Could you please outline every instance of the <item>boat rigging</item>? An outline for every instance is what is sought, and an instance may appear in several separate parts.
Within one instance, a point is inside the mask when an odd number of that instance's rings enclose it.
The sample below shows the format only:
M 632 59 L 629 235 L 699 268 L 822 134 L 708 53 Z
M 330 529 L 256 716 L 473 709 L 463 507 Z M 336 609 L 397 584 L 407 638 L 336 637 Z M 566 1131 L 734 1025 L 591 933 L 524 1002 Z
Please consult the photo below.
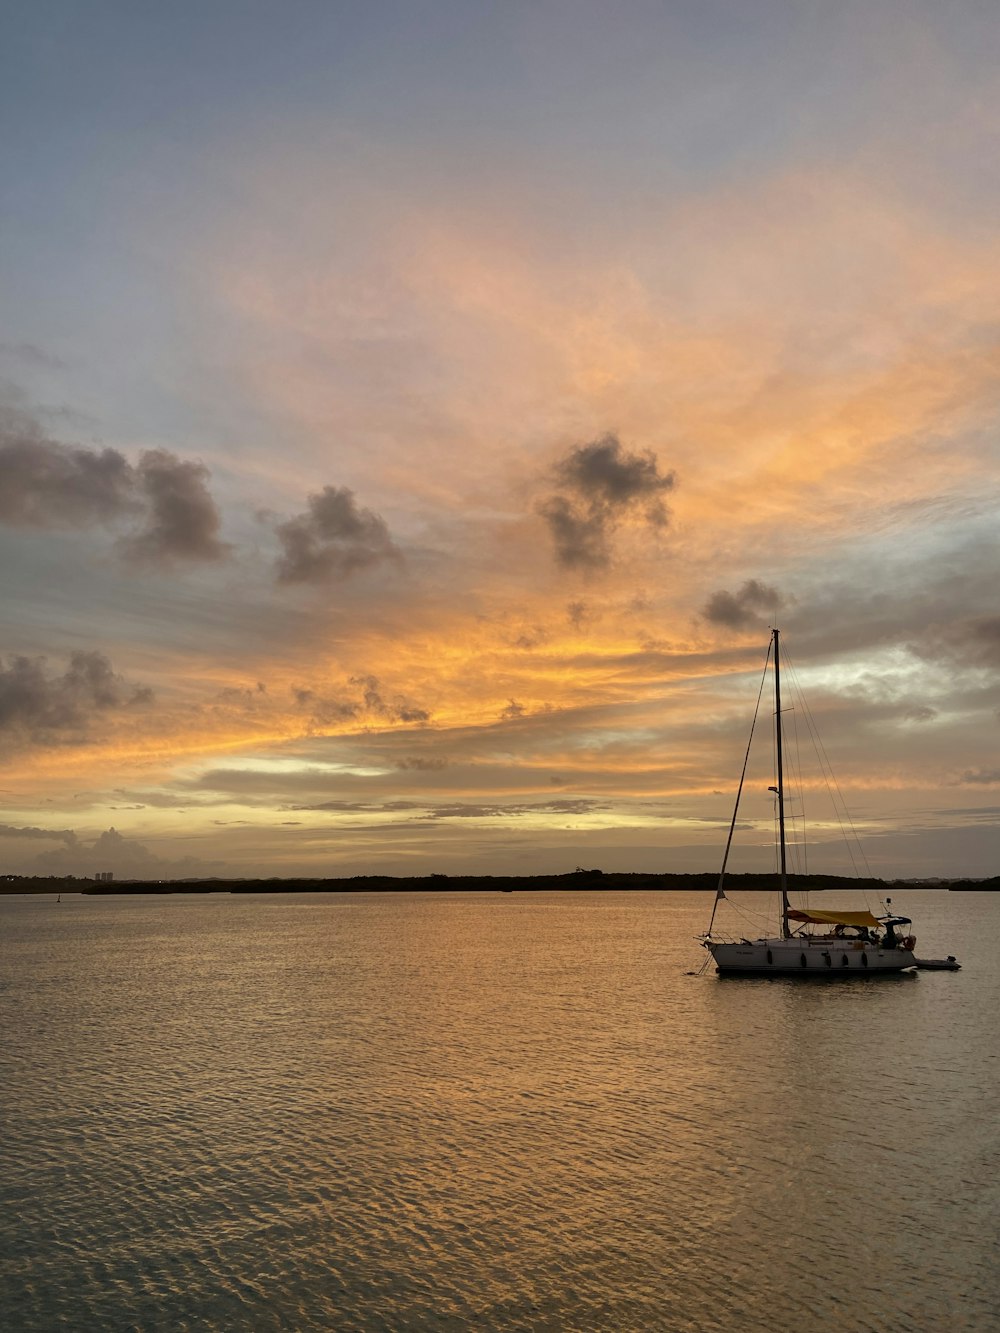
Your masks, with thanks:
M 700 941 L 714 959 L 718 973 L 751 975 L 802 974 L 847 976 L 893 974 L 917 968 L 911 919 L 887 910 L 878 918 L 869 910 L 828 909 L 822 911 L 793 907 L 789 898 L 785 804 L 785 771 L 782 723 L 780 630 L 771 631 L 767 660 L 772 664 L 775 730 L 776 785 L 769 788 L 776 795 L 779 861 L 777 890 L 780 895 L 780 936 L 733 939 L 713 932 L 718 904 L 726 898 L 724 882 L 753 736 L 753 725 L 738 789 L 709 928 Z M 754 726 L 764 687 L 763 679 L 754 716 Z M 886 899 L 885 908 L 891 908 L 891 899 Z

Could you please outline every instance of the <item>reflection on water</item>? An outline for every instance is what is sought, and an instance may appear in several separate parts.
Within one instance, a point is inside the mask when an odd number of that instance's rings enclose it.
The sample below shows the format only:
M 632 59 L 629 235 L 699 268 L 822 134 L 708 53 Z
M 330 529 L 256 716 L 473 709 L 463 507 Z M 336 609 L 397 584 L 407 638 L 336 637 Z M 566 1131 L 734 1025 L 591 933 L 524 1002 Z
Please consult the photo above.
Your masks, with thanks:
M 0 1303 L 10 1329 L 361 1329 L 994 1330 L 1000 1326 L 997 1268 L 997 975 L 990 958 L 1000 907 L 988 894 L 911 893 L 909 903 L 929 952 L 958 954 L 965 970 L 831 985 L 798 980 L 744 981 L 689 975 L 702 961 L 694 936 L 707 924 L 706 896 L 668 893 L 429 893 L 385 895 L 2 899 L 4 1037 L 0 1076 L 5 1114 Z

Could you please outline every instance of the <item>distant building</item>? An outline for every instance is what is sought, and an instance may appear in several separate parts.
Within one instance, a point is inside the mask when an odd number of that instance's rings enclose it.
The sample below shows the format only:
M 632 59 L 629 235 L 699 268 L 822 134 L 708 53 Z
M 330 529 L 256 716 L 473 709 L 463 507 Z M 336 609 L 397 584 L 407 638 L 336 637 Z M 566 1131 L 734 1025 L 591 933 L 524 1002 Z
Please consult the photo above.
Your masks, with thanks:
M 114 878 L 114 871 L 106 871 L 104 872 L 97 872 L 94 876 L 95 882 L 112 882 Z

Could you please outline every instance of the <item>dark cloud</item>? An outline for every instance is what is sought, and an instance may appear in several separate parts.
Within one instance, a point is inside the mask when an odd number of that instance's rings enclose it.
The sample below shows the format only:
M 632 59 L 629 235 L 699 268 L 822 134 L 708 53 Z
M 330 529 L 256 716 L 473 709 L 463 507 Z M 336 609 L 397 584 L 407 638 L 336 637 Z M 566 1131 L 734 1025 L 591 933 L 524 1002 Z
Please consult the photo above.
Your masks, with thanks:
M 425 710 L 410 704 L 401 698 L 391 702 L 386 701 L 382 695 L 379 679 L 373 676 L 350 677 L 350 684 L 361 687 L 363 691 L 363 711 L 390 721 L 413 722 L 429 722 L 430 714 Z
M 526 808 L 529 812 L 540 811 L 550 813 L 572 815 L 586 814 L 596 810 L 608 809 L 597 801 L 581 798 L 565 798 Z
M 951 661 L 963 666 L 985 668 L 1000 667 L 1000 616 L 990 615 L 962 619 L 943 624 L 931 625 L 914 646 L 916 652 L 924 658 Z
M 407 800 L 397 800 L 375 803 L 340 800 L 331 800 L 326 802 L 306 805 L 297 805 L 289 808 L 297 812 L 365 813 L 399 813 L 424 808 Z
M 417 707 L 407 706 L 399 706 L 391 715 L 394 720 L 398 720 L 404 722 L 425 722 L 430 720 L 430 713 L 423 709 Z
M 661 474 L 653 452 L 627 452 L 612 433 L 594 442 L 573 448 L 553 469 L 560 491 L 539 504 L 539 511 L 548 524 L 559 563 L 567 568 L 604 569 L 611 563 L 611 538 L 623 517 L 639 516 L 648 527 L 661 530 L 669 522 L 669 513 L 662 496 L 675 486 L 675 473 Z
M 49 830 L 33 827 L 18 827 L 0 824 L 0 837 L 10 838 L 58 841 L 70 846 L 75 845 L 77 841 L 76 833 L 71 830 Z
M 556 466 L 555 471 L 558 478 L 576 493 L 587 498 L 597 499 L 612 505 L 628 504 L 636 500 L 654 500 L 654 521 L 667 521 L 658 495 L 674 486 L 674 475 L 661 476 L 653 452 L 631 453 L 625 451 L 616 437 L 609 433 L 596 442 L 574 448 Z
M 919 704 L 907 706 L 903 714 L 906 720 L 920 723 L 932 721 L 938 716 L 937 710 L 929 705 Z
M 965 642 L 971 649 L 975 660 L 982 665 L 1000 665 L 1000 616 L 993 615 L 970 619 L 964 623 L 965 635 Z
M 47 439 L 36 424 L 23 414 L 7 409 L 0 418 L 0 521 L 14 526 L 76 528 L 114 520 L 138 511 L 134 471 L 123 455 L 113 449 L 94 450 L 63 445 Z
M 500 716 L 501 720 L 515 720 L 524 716 L 526 711 L 526 707 L 514 699 L 510 699 L 507 706 L 501 711 Z
M 536 630 L 520 634 L 513 642 L 513 647 L 526 651 L 530 651 L 546 643 L 549 636 L 541 628 Z
M 767 622 L 768 615 L 773 615 L 783 604 L 783 597 L 775 588 L 750 578 L 734 593 L 724 590 L 717 591 L 711 596 L 702 611 L 703 616 L 712 623 L 735 629 L 758 627 Z
M 353 491 L 326 485 L 321 493 L 308 497 L 308 511 L 277 526 L 276 531 L 283 548 L 277 567 L 279 581 L 286 583 L 306 582 L 317 583 L 346 578 L 358 571 L 386 560 L 398 561 L 401 557 L 382 518 L 371 511 L 357 507 Z
M 311 689 L 303 688 L 294 688 L 292 694 L 298 707 L 309 712 L 311 725 L 323 727 L 355 717 L 359 707 L 353 702 L 321 696 Z
M 214 561 L 226 555 L 230 547 L 219 541 L 220 516 L 208 488 L 209 471 L 202 464 L 178 459 L 166 450 L 145 451 L 141 456 L 136 475 L 136 485 L 144 503 L 145 522 L 140 530 L 122 539 L 118 546 L 127 558 L 150 564 L 169 563 L 175 560 Z
M 311 726 L 323 727 L 365 716 L 390 722 L 421 723 L 429 721 L 430 713 L 401 697 L 391 701 L 384 698 L 378 677 L 371 675 L 349 677 L 348 685 L 361 692 L 359 700 L 321 694 L 310 688 L 293 688 L 292 693 L 297 706 L 308 713 Z
M 432 821 L 471 818 L 512 818 L 540 813 L 573 816 L 578 816 L 605 808 L 595 801 L 584 798 L 568 798 L 530 804 L 503 805 L 493 804 L 468 804 L 460 803 L 438 806 L 422 818 Z
M 490 805 L 455 804 L 447 806 L 440 806 L 423 816 L 426 821 L 472 818 L 496 817 L 511 813 L 505 807 Z
M 235 709 L 244 712 L 255 713 L 268 708 L 270 704 L 266 685 L 258 681 L 255 686 L 225 687 L 215 696 L 218 710 Z
M 557 562 L 567 568 L 580 567 L 595 569 L 606 568 L 610 563 L 610 549 L 608 543 L 608 522 L 604 513 L 581 509 L 562 496 L 557 495 L 540 504 L 539 511 L 548 524 L 555 545 Z
M 39 855 L 34 862 L 40 872 L 56 875 L 90 876 L 97 872 L 112 871 L 118 879 L 161 880 L 217 874 L 221 868 L 219 863 L 203 861 L 188 857 L 178 860 L 169 860 L 158 856 L 141 843 L 125 837 L 111 827 L 90 844 L 77 843 Z
M 406 756 L 395 761 L 393 766 L 399 770 L 428 771 L 439 771 L 449 767 L 448 759 L 440 758 L 413 756 Z
M 96 714 L 149 702 L 152 697 L 151 691 L 130 686 L 114 671 L 107 657 L 97 651 L 72 653 L 67 669 L 60 675 L 48 674 L 45 658 L 14 657 L 5 662 L 0 658 L 0 729 L 37 743 L 56 743 L 70 739 L 79 740 L 85 736 L 90 721 Z
M 208 471 L 202 464 L 184 461 L 165 450 L 143 451 L 136 467 L 115 449 L 92 449 L 61 444 L 46 437 L 36 423 L 22 413 L 7 409 L 0 418 L 0 522 L 21 527 L 78 529 L 127 521 L 137 522 L 137 528 L 120 539 L 117 548 L 125 558 L 146 563 L 168 563 L 174 560 L 217 560 L 228 548 L 218 540 L 219 514 L 208 489 Z
M 968 818 L 973 822 L 981 821 L 994 825 L 1000 815 L 1000 806 L 993 806 L 953 807 L 944 807 L 934 812 L 935 816 L 946 819 Z M 986 775 L 988 781 L 1000 784 L 1000 769 L 996 769 L 990 774 Z

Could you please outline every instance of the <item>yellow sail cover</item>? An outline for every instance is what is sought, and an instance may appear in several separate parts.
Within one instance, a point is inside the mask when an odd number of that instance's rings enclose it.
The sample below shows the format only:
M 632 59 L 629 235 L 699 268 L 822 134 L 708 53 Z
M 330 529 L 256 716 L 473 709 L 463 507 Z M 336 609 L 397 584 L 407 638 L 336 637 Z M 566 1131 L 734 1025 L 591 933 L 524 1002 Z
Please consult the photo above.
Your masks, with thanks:
M 879 923 L 870 911 L 828 911 L 789 909 L 787 914 L 789 919 L 810 924 L 821 924 L 877 927 Z

